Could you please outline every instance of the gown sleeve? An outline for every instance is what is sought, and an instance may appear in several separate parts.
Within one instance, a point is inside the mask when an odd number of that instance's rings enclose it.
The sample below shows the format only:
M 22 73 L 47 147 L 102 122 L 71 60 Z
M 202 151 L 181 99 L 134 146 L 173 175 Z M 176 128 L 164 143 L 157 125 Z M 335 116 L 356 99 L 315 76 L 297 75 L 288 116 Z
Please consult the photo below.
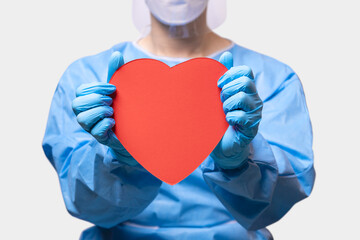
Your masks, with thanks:
M 217 197 L 239 223 L 248 230 L 256 230 L 267 226 L 277 221 L 288 212 L 295 203 L 309 196 L 312 190 L 315 178 L 315 172 L 313 166 L 312 135 L 312 128 L 301 83 L 297 75 L 288 67 L 282 77 L 282 81 L 275 90 L 262 99 L 264 104 L 262 118 L 257 135 L 250 144 L 250 153 L 246 164 L 237 169 L 227 170 L 219 168 L 209 156 L 202 165 L 204 179 Z
M 76 88 L 82 83 L 100 80 L 105 73 L 106 65 L 100 71 L 98 67 L 103 65 L 100 60 L 98 64 L 78 60 L 69 67 L 61 78 L 56 89 L 51 105 L 46 129 L 43 141 L 43 149 L 46 156 L 57 172 L 65 205 L 69 213 L 76 217 L 90 222 L 101 227 L 108 228 L 112 227 L 137 215 L 145 209 L 157 195 L 161 182 L 139 165 L 134 167 L 123 164 L 114 157 L 108 147 L 99 143 L 88 133 L 80 127 L 72 110 L 72 101 L 75 97 Z

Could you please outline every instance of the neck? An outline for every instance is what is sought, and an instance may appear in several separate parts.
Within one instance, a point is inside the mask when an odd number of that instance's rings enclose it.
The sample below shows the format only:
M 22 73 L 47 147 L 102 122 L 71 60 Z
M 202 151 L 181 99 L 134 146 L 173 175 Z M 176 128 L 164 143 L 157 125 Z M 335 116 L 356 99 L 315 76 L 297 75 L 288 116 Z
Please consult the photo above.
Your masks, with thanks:
M 184 26 L 180 26 L 170 27 L 158 21 L 155 17 L 151 16 L 151 32 L 144 38 L 139 40 L 138 44 L 149 52 L 158 56 L 177 57 L 189 58 L 200 57 L 205 57 L 230 45 L 232 43 L 228 40 L 220 37 L 209 29 L 206 23 L 206 9 L 196 20 Z M 186 30 L 187 37 L 183 31 L 184 31 Z

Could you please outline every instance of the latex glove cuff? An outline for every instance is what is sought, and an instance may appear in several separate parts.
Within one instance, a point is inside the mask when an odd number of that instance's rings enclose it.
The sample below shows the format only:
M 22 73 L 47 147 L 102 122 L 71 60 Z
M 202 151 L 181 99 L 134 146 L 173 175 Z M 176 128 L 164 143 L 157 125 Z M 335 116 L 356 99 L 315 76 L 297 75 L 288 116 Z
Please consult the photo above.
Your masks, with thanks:
M 117 151 L 111 148 L 110 147 L 110 151 L 115 160 L 121 163 L 128 164 L 126 165 L 133 166 L 137 166 L 139 165 L 137 161 L 135 161 L 133 157 L 124 155 L 125 154 L 120 153 Z
M 109 147 L 110 151 L 110 152 L 114 158 L 114 160 L 117 160 L 118 162 L 126 164 L 130 166 L 136 166 L 140 165 L 138 163 L 123 146 L 112 131 L 109 131 L 109 135 L 107 144 L 105 144 Z
M 242 153 L 232 156 L 225 156 L 221 150 L 221 146 L 217 145 L 210 155 L 214 160 L 215 164 L 219 167 L 223 169 L 233 169 L 241 167 L 247 163 L 248 157 L 250 153 L 250 149 L 249 145 L 246 145 L 241 152 Z

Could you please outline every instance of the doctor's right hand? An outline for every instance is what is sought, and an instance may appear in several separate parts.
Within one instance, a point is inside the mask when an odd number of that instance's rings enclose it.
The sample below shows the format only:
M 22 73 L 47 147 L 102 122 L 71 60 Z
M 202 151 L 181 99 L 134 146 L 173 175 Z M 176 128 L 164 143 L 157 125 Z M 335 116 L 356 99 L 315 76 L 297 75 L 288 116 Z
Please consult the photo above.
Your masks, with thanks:
M 112 99 L 109 95 L 115 92 L 116 88 L 114 85 L 102 82 L 94 82 L 80 85 L 76 91 L 76 98 L 73 100 L 72 105 L 73 110 L 77 117 L 77 120 L 81 127 L 92 135 L 100 143 L 109 147 L 111 151 L 118 161 L 122 162 L 131 166 L 134 166 L 138 164 L 136 160 L 130 155 L 117 138 L 111 129 L 115 125 L 115 121 L 112 117 L 113 113 L 113 109 L 110 105 L 112 104 Z M 114 52 L 111 56 L 109 61 L 107 83 L 109 81 L 116 70 L 124 64 L 123 57 L 120 52 Z

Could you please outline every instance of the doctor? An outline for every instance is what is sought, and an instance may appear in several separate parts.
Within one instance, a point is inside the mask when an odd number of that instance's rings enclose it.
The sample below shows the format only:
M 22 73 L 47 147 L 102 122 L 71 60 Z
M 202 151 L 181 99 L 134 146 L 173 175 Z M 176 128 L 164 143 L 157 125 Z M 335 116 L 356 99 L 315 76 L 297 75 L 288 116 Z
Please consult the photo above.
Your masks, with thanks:
M 64 200 L 69 213 L 78 218 L 91 222 L 96 225 L 84 231 L 80 239 L 272 239 L 271 234 L 265 227 L 277 221 L 288 212 L 293 205 L 311 194 L 315 176 L 312 147 L 312 129 L 301 83 L 298 77 L 290 67 L 276 60 L 240 46 L 210 30 L 221 24 L 225 15 L 225 0 L 133 0 L 135 24 L 144 37 L 134 42 L 124 42 L 96 55 L 82 58 L 71 64 L 61 78 L 53 98 L 43 143 L 44 152 L 58 173 Z M 208 57 L 221 61 L 229 70 L 218 80 L 218 87 L 222 89 L 220 97 L 229 126 L 222 139 L 213 151 L 197 169 L 184 180 L 173 186 L 163 183 L 148 172 L 126 151 L 111 130 L 114 124 L 111 94 L 115 91 L 115 86 L 107 83 L 115 71 L 125 62 L 140 58 L 153 58 L 173 66 L 194 57 Z

